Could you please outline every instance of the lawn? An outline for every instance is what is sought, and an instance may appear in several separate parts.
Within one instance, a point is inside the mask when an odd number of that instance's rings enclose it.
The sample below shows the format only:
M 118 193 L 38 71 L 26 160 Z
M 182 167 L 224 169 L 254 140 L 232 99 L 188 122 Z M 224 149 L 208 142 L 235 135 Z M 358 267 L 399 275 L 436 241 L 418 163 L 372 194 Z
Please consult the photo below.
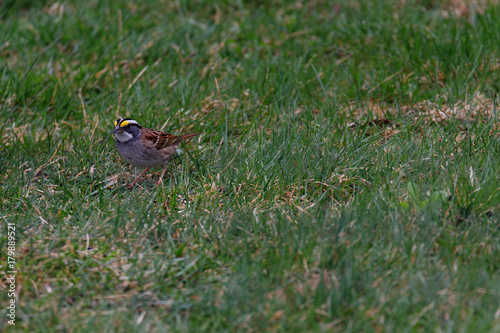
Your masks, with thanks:
M 0 2 L 0 187 L 0 269 L 4 277 L 0 284 L 0 331 L 38 332 L 500 332 L 500 125 L 497 113 L 500 85 L 500 5 L 493 1 L 320 1 L 164 1 L 8 1 Z M 175 134 L 204 133 L 183 146 L 184 153 L 172 160 L 161 185 L 155 186 L 162 168 L 152 169 L 132 191 L 126 187 L 142 170 L 130 166 L 119 157 L 111 132 L 118 117 L 131 117 L 144 126 Z M 15 299 L 9 295 L 8 271 L 15 269 Z M 7 305 L 15 301 L 15 326 L 9 324 Z

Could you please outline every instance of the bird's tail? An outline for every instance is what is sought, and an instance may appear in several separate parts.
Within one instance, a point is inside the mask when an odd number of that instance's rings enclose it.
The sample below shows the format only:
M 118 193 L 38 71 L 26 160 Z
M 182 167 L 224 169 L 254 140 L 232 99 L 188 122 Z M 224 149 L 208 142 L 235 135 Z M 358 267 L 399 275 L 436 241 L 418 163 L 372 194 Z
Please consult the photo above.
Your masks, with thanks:
M 193 134 L 189 134 L 178 136 L 179 141 L 187 142 L 188 141 L 193 137 L 203 134 L 201 133 L 191 133 Z

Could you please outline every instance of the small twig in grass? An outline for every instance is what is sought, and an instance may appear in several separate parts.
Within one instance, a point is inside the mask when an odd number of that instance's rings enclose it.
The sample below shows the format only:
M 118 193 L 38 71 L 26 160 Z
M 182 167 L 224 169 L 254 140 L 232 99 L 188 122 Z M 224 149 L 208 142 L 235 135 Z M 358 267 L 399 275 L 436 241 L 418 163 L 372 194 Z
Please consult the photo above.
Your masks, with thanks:
M 307 34 L 313 29 L 304 29 L 306 30 L 297 31 L 293 33 L 287 35 L 284 39 L 285 41 L 296 37 L 302 35 Z
M 155 67 L 161 62 L 162 58 L 160 58 L 162 57 L 158 58 L 152 66 L 154 68 Z
M 35 170 L 34 176 L 37 176 L 43 168 L 47 167 L 47 166 L 56 162 L 60 159 L 59 158 L 55 160 L 44 164 L 39 167 Z M 54 156 L 53 154 L 52 158 Z M 54 153 L 55 154 L 57 151 Z
M 50 103 L 54 103 L 55 105 L 55 100 L 57 92 L 57 90 L 59 82 L 56 82 L 52 96 L 51 101 Z
M 223 143 L 224 138 L 221 138 L 221 141 L 218 148 L 217 149 L 216 154 L 215 152 L 215 156 L 218 156 L 220 149 Z
M 228 221 L 227 222 L 222 233 L 222 234 L 224 237 L 228 228 L 231 223 L 232 219 L 230 218 L 226 220 Z
M 86 111 L 85 106 L 83 101 L 81 92 L 81 88 L 80 87 L 78 94 L 82 107 L 84 116 L 85 119 L 86 117 Z
M 117 113 L 115 114 L 119 115 L 120 106 L 121 106 L 122 93 L 120 92 L 118 104 L 117 109 Z
M 136 324 L 139 325 L 141 324 L 146 314 L 146 311 L 142 311 L 136 321 Z
M 60 159 L 58 158 L 52 162 L 52 160 L 58 152 L 59 146 L 57 146 L 53 154 L 50 158 L 47 163 L 45 163 L 36 169 L 34 173 L 34 176 L 37 176 L 42 169 L 49 165 L 58 161 Z
M 402 71 L 402 69 L 400 69 L 400 70 L 393 74 L 388 77 L 382 81 L 374 87 L 368 91 L 371 93 L 375 90 L 381 85 L 393 78 L 394 76 L 399 75 Z
M 128 92 L 132 87 L 139 79 L 144 73 L 148 68 L 150 66 L 146 65 L 141 71 L 134 79 L 131 84 L 127 88 L 125 93 L 129 93 Z
M 307 216 L 311 216 L 306 210 L 292 202 L 290 203 L 303 213 L 307 215 Z
M 163 130 L 170 120 L 171 118 L 171 116 L 168 117 L 170 118 L 168 118 L 160 129 L 160 131 L 164 131 Z
M 352 57 L 352 54 L 348 54 L 348 55 L 336 61 L 336 65 L 338 66 L 342 64 L 344 62 Z
M 121 9 L 118 9 L 118 30 L 119 34 L 121 34 L 123 30 L 122 13 Z
M 453 173 L 451 175 L 454 185 L 455 189 L 455 192 L 457 196 L 457 201 L 460 202 L 460 193 L 459 193 L 457 184 Z
M 410 325 L 410 328 L 415 326 L 418 322 L 423 316 L 426 312 L 433 308 L 435 304 L 432 302 L 421 310 L 413 320 Z
M 40 215 L 39 217 L 42 223 L 43 224 L 44 224 L 48 225 L 52 232 L 53 230 L 54 232 L 54 227 L 50 224 Z
M 238 155 L 239 157 L 239 153 L 241 150 L 240 148 L 234 155 L 233 157 L 220 172 L 222 173 L 223 172 L 230 166 L 231 166 L 233 161 L 235 160 Z
M 320 76 L 317 71 L 314 65 L 312 63 L 311 65 L 312 67 L 323 91 L 326 97 L 327 95 L 328 97 L 328 94 L 324 86 Z
M 223 102 L 222 98 L 219 87 L 217 77 L 214 78 L 214 79 L 216 86 L 216 87 L 219 97 L 220 100 L 224 106 L 225 108 L 224 101 Z
M 95 125 L 92 131 L 91 135 L 90 142 L 92 142 L 95 132 L 96 129 L 99 123 L 99 119 L 97 119 L 97 122 L 96 120 Z

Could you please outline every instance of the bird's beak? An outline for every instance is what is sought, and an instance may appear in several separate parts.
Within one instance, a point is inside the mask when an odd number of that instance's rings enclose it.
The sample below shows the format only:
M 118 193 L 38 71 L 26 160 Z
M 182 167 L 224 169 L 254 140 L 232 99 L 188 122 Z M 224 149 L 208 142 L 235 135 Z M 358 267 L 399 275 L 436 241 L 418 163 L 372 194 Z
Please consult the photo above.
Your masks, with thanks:
M 114 134 L 124 131 L 119 127 L 118 126 L 112 131 L 108 133 L 110 134 Z

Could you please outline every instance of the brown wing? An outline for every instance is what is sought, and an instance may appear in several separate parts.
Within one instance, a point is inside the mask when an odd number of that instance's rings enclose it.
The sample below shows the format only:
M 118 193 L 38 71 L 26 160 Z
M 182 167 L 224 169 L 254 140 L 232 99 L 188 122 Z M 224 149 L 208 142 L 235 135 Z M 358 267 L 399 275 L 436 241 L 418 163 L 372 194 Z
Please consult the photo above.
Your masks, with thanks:
M 154 148 L 158 149 L 168 147 L 174 145 L 178 145 L 182 141 L 187 140 L 197 135 L 199 135 L 202 133 L 197 133 L 178 136 L 171 134 L 158 131 L 150 129 L 143 128 L 143 132 L 142 134 L 144 139 L 152 144 Z

